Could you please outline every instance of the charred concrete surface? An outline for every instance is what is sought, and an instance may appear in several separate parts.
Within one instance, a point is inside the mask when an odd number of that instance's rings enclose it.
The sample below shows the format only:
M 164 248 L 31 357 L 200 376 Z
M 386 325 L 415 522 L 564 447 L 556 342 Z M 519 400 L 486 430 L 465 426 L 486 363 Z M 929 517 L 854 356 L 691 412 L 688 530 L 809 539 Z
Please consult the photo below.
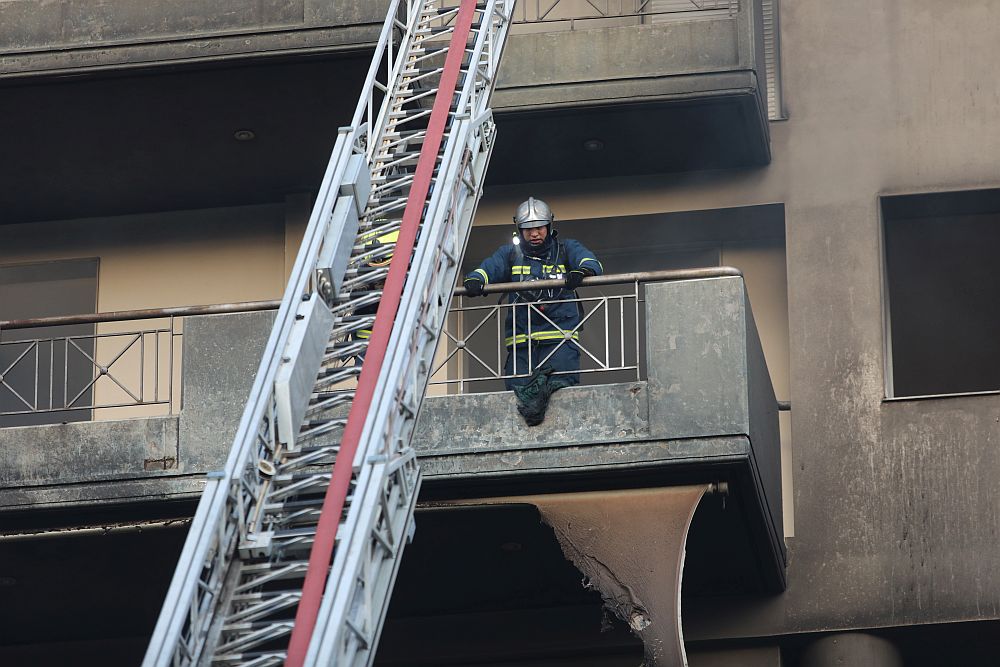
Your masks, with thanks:
M 554 394 L 544 424 L 538 428 L 526 428 L 510 392 L 501 392 L 428 398 L 416 438 L 421 452 L 430 457 L 446 457 L 483 454 L 487 452 L 544 448 L 555 443 L 574 443 L 581 446 L 593 443 L 642 441 L 650 438 L 648 389 L 646 381 L 621 384 L 577 387 Z M 584 412 L 578 408 L 582 403 L 589 407 Z
M 117 496 L 145 498 L 150 489 L 167 480 L 156 480 L 155 474 L 173 472 L 178 456 L 178 417 L 156 417 L 152 418 L 102 422 L 81 422 L 53 425 L 0 429 L 0 505 L 6 510 L 10 510 L 90 500 L 106 501 Z M 200 483 L 185 488 L 189 493 L 200 488 Z M 149 462 L 157 460 L 162 464 L 150 467 Z M 165 465 L 172 459 L 173 465 Z
M 179 465 L 182 472 L 200 472 L 217 469 L 223 466 L 231 446 L 274 319 L 274 312 L 259 312 L 220 317 L 191 318 L 185 323 L 184 344 L 184 401 L 179 430 Z M 240 341 L 238 346 L 233 346 L 233 341 Z

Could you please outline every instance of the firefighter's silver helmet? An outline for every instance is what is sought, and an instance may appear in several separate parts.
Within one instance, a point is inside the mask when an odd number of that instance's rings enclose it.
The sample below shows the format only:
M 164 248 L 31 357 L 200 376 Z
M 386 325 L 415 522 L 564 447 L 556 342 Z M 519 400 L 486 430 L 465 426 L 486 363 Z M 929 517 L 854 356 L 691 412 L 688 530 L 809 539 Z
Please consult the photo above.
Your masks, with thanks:
M 526 201 L 522 202 L 517 208 L 513 219 L 516 225 L 520 229 L 528 229 L 542 226 L 551 225 L 554 219 L 553 213 L 547 203 L 542 200 L 530 197 Z

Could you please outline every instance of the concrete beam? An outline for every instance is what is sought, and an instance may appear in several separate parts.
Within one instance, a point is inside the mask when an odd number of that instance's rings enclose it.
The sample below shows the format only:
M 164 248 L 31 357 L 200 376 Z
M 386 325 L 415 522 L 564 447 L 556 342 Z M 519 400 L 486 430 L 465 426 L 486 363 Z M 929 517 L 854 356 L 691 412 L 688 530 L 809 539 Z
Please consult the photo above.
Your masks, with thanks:
M 91 490 L 109 484 L 114 487 L 124 481 L 159 478 L 177 473 L 178 418 L 169 416 L 104 422 L 81 422 L 51 425 L 0 429 L 0 508 L 14 509 L 28 505 L 68 502 L 88 496 Z M 95 494 L 108 500 L 107 490 Z
M 103 422 L 77 422 L 61 424 L 0 429 L 0 484 L 4 487 L 37 485 L 57 481 L 65 483 L 100 480 L 177 468 L 177 418 L 168 416 Z
M 234 58 L 295 53 L 326 52 L 369 47 L 377 39 L 389 0 L 334 2 L 318 0 L 268 0 L 251 4 L 240 0 L 203 0 L 159 1 L 136 3 L 129 0 L 72 0 L 56 3 L 39 0 L 7 0 L 0 4 L 0 76 L 4 78 L 195 62 L 201 63 Z

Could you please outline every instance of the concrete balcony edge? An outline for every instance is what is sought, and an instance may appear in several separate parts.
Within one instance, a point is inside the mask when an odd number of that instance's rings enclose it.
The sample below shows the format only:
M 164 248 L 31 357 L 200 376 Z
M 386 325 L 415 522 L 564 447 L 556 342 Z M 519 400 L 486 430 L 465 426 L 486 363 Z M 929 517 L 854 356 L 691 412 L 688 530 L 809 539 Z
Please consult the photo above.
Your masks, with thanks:
M 656 76 L 626 77 L 566 83 L 517 85 L 498 88 L 493 97 L 493 108 L 498 115 L 509 113 L 552 109 L 596 106 L 603 102 L 616 105 L 649 101 L 676 101 L 740 95 L 755 95 L 761 99 L 761 90 L 756 72 L 752 70 L 734 70 L 736 71 L 669 74 Z
M 230 61 L 245 61 L 286 56 L 305 56 L 369 50 L 375 46 L 382 24 L 367 24 L 283 29 L 188 36 L 110 45 L 104 43 L 57 48 L 1 52 L 0 57 L 0 81 L 71 74 L 75 75 L 101 72 L 208 64 Z

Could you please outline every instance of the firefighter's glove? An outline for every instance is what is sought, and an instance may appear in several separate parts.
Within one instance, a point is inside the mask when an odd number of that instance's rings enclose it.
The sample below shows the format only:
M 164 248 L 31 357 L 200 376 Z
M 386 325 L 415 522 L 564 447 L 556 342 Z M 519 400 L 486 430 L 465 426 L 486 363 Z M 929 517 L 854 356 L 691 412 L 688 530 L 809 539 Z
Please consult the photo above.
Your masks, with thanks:
M 479 297 L 484 295 L 484 285 L 482 281 L 474 278 L 466 278 L 464 281 L 464 286 L 469 297 Z
M 572 269 L 569 273 L 566 279 L 565 285 L 568 290 L 575 290 L 580 286 L 584 278 L 588 276 L 594 275 L 593 272 L 586 269 Z

